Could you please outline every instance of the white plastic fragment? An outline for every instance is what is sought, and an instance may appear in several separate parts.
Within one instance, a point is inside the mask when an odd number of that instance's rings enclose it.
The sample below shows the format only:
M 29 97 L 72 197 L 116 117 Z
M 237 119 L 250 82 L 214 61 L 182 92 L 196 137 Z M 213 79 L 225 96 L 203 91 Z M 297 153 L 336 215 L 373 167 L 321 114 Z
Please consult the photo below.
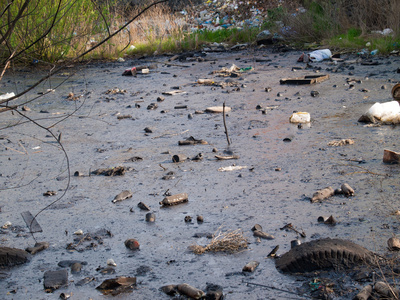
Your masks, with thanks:
M 331 51 L 328 49 L 323 49 L 321 50 L 316 50 L 310 53 L 309 54 L 310 60 L 313 62 L 318 62 L 322 61 L 326 59 L 329 59 L 332 55 Z
M 227 167 L 221 167 L 217 170 L 221 172 L 232 171 L 239 170 L 247 168 L 247 166 L 229 166 Z
M 310 114 L 307 112 L 296 112 L 298 113 L 294 113 L 290 116 L 289 121 L 292 123 L 309 123 L 310 121 Z
M 113 259 L 107 259 L 107 265 L 112 266 L 117 266 L 117 265 Z
M 381 103 L 376 103 L 367 111 L 365 115 L 370 119 L 373 120 L 374 118 L 384 123 L 396 124 L 400 123 L 400 106 L 398 101 L 389 101 L 391 102 Z
M 2 227 L 4 229 L 6 229 L 12 225 L 13 224 L 9 221 L 7 221 L 7 223 L 6 221 Z
M 2 95 L 0 95 L 0 100 L 5 100 L 15 96 L 15 93 L 13 92 L 9 93 L 6 93 Z
M 75 230 L 74 235 L 83 235 L 83 230 L 80 229 L 76 231 Z

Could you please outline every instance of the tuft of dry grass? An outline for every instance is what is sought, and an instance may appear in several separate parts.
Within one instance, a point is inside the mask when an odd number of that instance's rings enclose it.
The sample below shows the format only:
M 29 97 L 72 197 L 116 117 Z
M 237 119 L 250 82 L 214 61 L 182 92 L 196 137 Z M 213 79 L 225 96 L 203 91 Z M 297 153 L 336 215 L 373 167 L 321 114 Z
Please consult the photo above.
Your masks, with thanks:
M 234 253 L 242 251 L 248 248 L 248 243 L 247 239 L 243 236 L 243 232 L 239 229 L 235 230 L 230 230 L 222 232 L 220 227 L 214 235 L 210 243 L 205 246 L 202 246 L 195 244 L 189 247 L 195 254 L 203 254 L 206 252 L 221 252 Z

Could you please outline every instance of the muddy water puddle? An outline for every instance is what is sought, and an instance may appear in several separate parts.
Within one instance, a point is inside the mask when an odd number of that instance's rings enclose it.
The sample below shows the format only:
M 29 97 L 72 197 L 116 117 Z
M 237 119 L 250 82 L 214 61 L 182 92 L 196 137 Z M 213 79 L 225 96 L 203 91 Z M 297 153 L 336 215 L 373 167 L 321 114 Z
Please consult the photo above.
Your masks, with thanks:
M 391 100 L 390 89 L 382 90 L 380 86 L 399 80 L 399 74 L 392 71 L 399 62 L 398 58 L 380 58 L 381 66 L 354 65 L 353 76 L 346 70 L 337 74 L 324 69 L 332 67 L 326 62 L 317 64 L 331 79 L 316 85 L 304 86 L 279 85 L 279 79 L 313 73 L 312 69 L 292 72 L 300 52 L 276 54 L 268 50 L 210 54 L 206 57 L 217 60 L 209 62 L 178 63 L 189 67 L 168 66 L 163 64 L 169 58 L 159 57 L 158 69 L 148 75 L 127 78 L 120 75 L 126 68 L 147 63 L 143 60 L 87 66 L 54 91 L 27 105 L 32 109 L 26 114 L 44 126 L 53 124 L 80 107 L 74 114 L 52 127 L 55 136 L 59 136 L 68 156 L 70 175 L 70 185 L 65 196 L 37 217 L 44 232 L 35 234 L 36 240 L 50 242 L 50 248 L 35 255 L 30 263 L 11 269 L 9 277 L 0 281 L 1 297 L 20 299 L 55 299 L 62 293 L 73 293 L 73 299 L 106 299 L 95 288 L 105 279 L 118 276 L 137 276 L 138 284 L 133 294 L 136 299 L 166 299 L 170 298 L 158 290 L 161 286 L 186 282 L 203 290 L 207 282 L 222 285 L 226 299 L 302 299 L 309 295 L 294 295 L 280 290 L 293 291 L 304 283 L 294 277 L 279 273 L 275 268 L 274 260 L 265 257 L 276 245 L 280 245 L 278 255 L 290 250 L 290 241 L 300 237 L 294 232 L 279 229 L 289 222 L 307 234 L 303 242 L 326 237 L 349 239 L 371 250 L 385 254 L 387 239 L 398 232 L 398 217 L 392 214 L 399 208 L 398 167 L 382 164 L 383 149 L 399 150 L 398 128 L 390 126 L 366 127 L 356 121 L 373 103 Z M 29 210 L 34 214 L 57 199 L 65 191 L 68 181 L 67 159 L 50 134 L 29 122 L 0 131 L 8 137 L 0 140 L 1 187 L 11 189 L 1 190 L 1 222 L 11 221 L 14 229 L 2 230 L 1 245 L 23 249 L 34 244 L 19 212 Z M 205 237 L 195 238 L 196 233 L 215 233 L 219 228 L 223 230 L 241 229 L 249 242 L 249 250 L 234 254 L 210 253 L 195 255 L 187 248 L 193 244 L 206 245 L 210 240 Z M 43 286 L 43 272 L 57 269 L 58 261 L 70 259 L 88 261 L 79 274 L 69 274 L 69 285 L 46 295 Z M 200 78 L 210 78 L 209 72 L 234 64 L 240 67 L 255 67 L 238 79 L 240 89 L 200 86 L 194 83 Z M 88 234 L 106 228 L 113 236 L 106 237 L 80 252 L 65 248 L 77 238 L 72 234 L 79 229 Z M 338 188 L 347 181 L 356 191 L 353 197 L 334 196 L 320 203 L 310 203 L 309 197 L 316 191 L 327 186 Z M 227 114 L 226 123 L 232 144 L 228 147 L 221 114 L 194 114 L 198 110 L 225 103 L 233 110 Z M 163 208 L 159 204 L 167 191 L 172 194 L 189 193 L 189 203 Z M 301 128 L 287 120 L 293 111 L 305 111 L 311 113 L 312 125 Z M 30 86 L 32 77 L 16 73 L 1 85 L 4 91 L 13 91 L 14 83 Z M 90 175 L 94 169 L 122 166 L 128 168 L 125 175 L 112 177 Z M 264 231 L 275 236 L 274 240 L 257 240 L 250 229 L 260 223 Z M 24 99 L 32 99 L 37 93 L 55 87 L 64 78 L 60 76 L 35 90 Z M 116 261 L 115 274 L 105 276 L 95 269 L 105 266 L 110 257 Z M 207 141 L 207 145 L 178 146 L 178 142 L 191 136 Z M 145 222 L 146 212 L 136 207 L 139 202 L 146 203 L 155 215 L 155 223 Z M 240 274 L 243 266 L 253 260 L 261 262 L 255 272 L 247 276 Z M 350 290 L 337 298 L 349 299 L 360 285 L 347 277 L 346 283 Z M 165 97 L 165 101 L 157 102 L 157 97 L 177 86 L 188 93 Z M 201 153 L 204 159 L 172 163 L 172 156 L 177 153 L 192 158 Z M 354 145 L 335 147 L 326 146 L 331 140 L 353 138 Z M 335 227 L 317 223 L 318 217 L 332 215 L 339 221 Z M 22 119 L 16 114 L 2 113 L 2 127 Z M 122 190 L 132 190 L 133 197 L 117 203 L 111 202 Z M 124 240 L 135 237 L 140 243 L 140 251 L 126 249 Z M 214 154 L 226 155 L 227 151 L 239 156 L 238 160 L 218 161 Z M 354 90 L 348 90 L 347 77 L 363 79 Z M 219 172 L 219 168 L 234 165 L 247 167 L 237 171 Z M 96 278 L 86 285 L 76 286 L 77 282 L 86 277 Z M 83 96 L 74 102 L 66 99 L 70 92 Z M 272 63 L 255 63 L 257 57 L 272 58 Z M 49 190 L 58 191 L 56 196 L 46 197 L 42 194 Z M 127 90 L 123 93 L 105 94 L 109 89 Z M 158 109 L 147 110 L 150 103 L 158 103 Z M 169 172 L 173 172 L 171 181 L 161 179 Z M 133 296 L 121 293 L 116 299 L 127 299 Z M 319 90 L 319 97 L 310 97 L 311 90 Z M 275 288 L 249 285 L 244 282 L 258 283 Z M 197 214 L 204 217 L 204 223 L 196 223 Z M 265 114 L 255 108 L 259 105 L 267 108 Z M 72 176 L 75 171 L 83 172 L 81 177 Z M 359 92 L 360 88 L 369 88 L 369 93 Z M 192 222 L 184 222 L 186 216 L 192 216 Z M 152 133 L 145 133 L 146 126 L 152 128 Z M 117 120 L 122 114 L 132 117 Z M 174 109 L 185 104 L 188 109 Z M 365 80 L 369 73 L 378 74 Z M 138 156 L 143 160 L 129 160 Z

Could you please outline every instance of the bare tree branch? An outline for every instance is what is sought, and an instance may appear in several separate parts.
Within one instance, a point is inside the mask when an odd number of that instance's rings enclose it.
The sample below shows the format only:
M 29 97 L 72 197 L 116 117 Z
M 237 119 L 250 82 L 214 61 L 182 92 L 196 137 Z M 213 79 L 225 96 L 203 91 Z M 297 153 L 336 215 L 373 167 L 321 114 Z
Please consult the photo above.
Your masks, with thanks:
M 8 99 L 2 100 L 1 99 L 0 104 L 7 103 L 8 107 L 8 103 L 18 98 L 27 93 L 35 88 L 40 84 L 55 74 L 59 72 L 64 69 L 73 62 L 75 62 L 82 58 L 86 55 L 105 43 L 124 29 L 131 23 L 138 18 L 148 10 L 152 7 L 158 4 L 164 3 L 170 0 L 162 0 L 154 3 L 148 6 L 113 33 L 89 49 L 77 56 L 69 62 L 65 63 L 51 71 L 45 76 L 31 86 L 27 89 L 16 95 Z

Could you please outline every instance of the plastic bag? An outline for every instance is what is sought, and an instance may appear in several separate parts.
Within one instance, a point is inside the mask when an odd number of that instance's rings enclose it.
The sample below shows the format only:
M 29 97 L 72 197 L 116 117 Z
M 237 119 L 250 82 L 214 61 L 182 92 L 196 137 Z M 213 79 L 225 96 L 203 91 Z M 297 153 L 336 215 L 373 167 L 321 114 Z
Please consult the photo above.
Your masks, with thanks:
M 322 61 L 326 59 L 329 59 L 332 55 L 331 51 L 328 49 L 323 49 L 321 50 L 316 50 L 310 53 L 309 52 L 309 57 L 312 62 L 318 62 Z
M 400 123 L 400 107 L 399 102 L 395 101 L 389 101 L 391 102 L 381 103 L 376 103 L 367 111 L 365 115 L 371 119 L 375 118 L 375 119 L 379 120 L 383 123 L 387 123 L 396 124 Z

